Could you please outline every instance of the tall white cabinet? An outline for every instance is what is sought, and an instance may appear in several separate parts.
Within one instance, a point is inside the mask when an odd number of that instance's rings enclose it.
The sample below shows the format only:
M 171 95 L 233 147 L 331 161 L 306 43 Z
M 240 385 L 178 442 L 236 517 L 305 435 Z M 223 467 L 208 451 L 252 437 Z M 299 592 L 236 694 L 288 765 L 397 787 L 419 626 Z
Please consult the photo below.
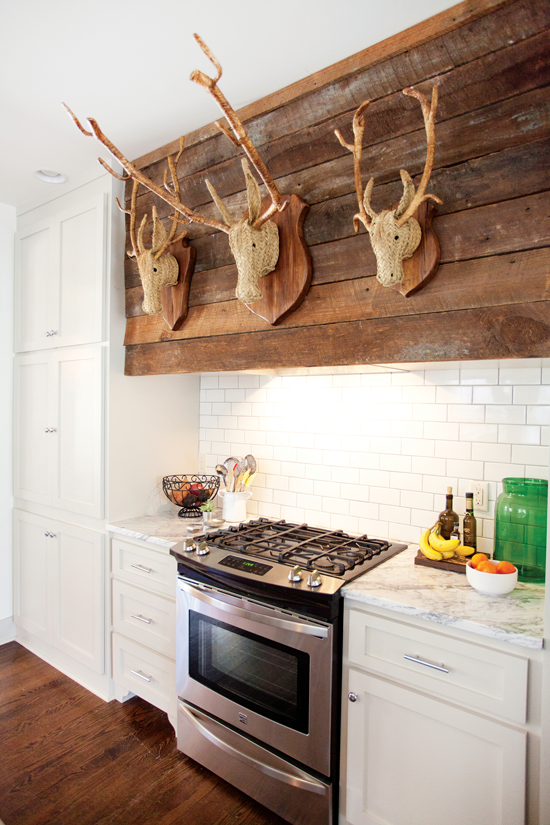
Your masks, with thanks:
M 110 636 L 112 625 L 109 548 L 105 523 L 153 512 L 163 503 L 157 492 L 163 474 L 197 471 L 199 376 L 156 376 L 136 378 L 124 377 L 124 220 L 114 201 L 123 199 L 122 184 L 101 171 L 81 180 L 60 196 L 20 209 L 15 250 L 14 329 L 14 613 L 16 640 L 106 700 L 114 697 Z

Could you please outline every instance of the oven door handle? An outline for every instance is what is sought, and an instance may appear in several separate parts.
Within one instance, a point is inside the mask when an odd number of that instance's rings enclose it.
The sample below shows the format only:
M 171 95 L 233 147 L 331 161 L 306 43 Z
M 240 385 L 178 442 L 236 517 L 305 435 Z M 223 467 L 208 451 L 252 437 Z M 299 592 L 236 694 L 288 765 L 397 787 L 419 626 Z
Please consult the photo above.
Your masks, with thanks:
M 245 610 L 208 594 L 180 577 L 179 586 L 191 595 L 204 603 L 227 612 L 232 615 L 280 629 L 296 632 L 315 637 L 328 638 L 329 627 L 312 623 L 292 621 Z
M 235 758 L 248 767 L 255 769 L 277 780 L 302 790 L 322 795 L 326 794 L 327 789 L 326 785 L 296 768 L 297 774 L 292 774 L 267 764 L 253 756 L 234 747 L 215 734 L 207 725 L 208 717 L 203 717 L 202 721 L 180 701 L 179 706 L 180 711 L 202 736 L 229 755 Z M 243 742 L 248 741 L 243 738 Z

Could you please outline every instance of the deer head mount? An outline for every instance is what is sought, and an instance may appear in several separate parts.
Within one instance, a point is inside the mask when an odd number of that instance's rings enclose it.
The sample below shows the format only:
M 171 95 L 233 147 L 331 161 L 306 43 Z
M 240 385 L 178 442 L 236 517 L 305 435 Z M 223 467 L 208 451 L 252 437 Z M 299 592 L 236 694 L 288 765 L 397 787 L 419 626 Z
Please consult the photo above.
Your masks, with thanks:
M 192 72 L 190 79 L 202 86 L 212 95 L 222 110 L 231 129 L 216 121 L 217 126 L 235 146 L 242 148 L 263 181 L 271 197 L 269 205 L 262 211 L 260 191 L 246 160 L 242 162 L 247 187 L 248 211 L 237 222 L 233 219 L 208 179 L 206 183 L 220 213 L 222 221 L 198 214 L 182 203 L 176 169 L 177 162 L 183 150 L 183 138 L 180 142 L 180 152 L 175 160 L 168 156 L 168 165 L 172 178 L 172 186 L 167 182 L 167 169 L 164 175 L 164 189 L 149 179 L 110 142 L 94 119 L 88 118 L 92 132 L 84 128 L 69 108 L 65 106 L 80 131 L 87 136 L 95 136 L 119 162 L 127 174 L 121 177 L 100 158 L 100 163 L 112 174 L 120 180 L 134 180 L 134 187 L 141 184 L 174 208 L 173 229 L 179 223 L 197 223 L 209 226 L 228 235 L 231 249 L 237 263 L 238 277 L 236 292 L 237 298 L 247 304 L 259 300 L 262 296 L 257 280 L 275 269 L 279 255 L 279 235 L 277 226 L 269 220 L 275 213 L 284 210 L 287 203 L 280 194 L 272 178 L 237 115 L 219 89 L 217 84 L 222 74 L 221 66 L 213 54 L 199 36 L 195 34 L 195 40 L 217 70 L 214 79 L 197 70 Z M 139 265 L 140 255 L 149 255 L 142 260 L 148 262 L 156 246 L 153 240 L 153 250 L 141 252 L 137 243 L 134 250 Z M 161 246 L 153 257 L 157 262 L 165 253 Z M 177 213 L 183 217 L 182 221 L 178 220 Z
M 421 181 L 417 191 L 406 169 L 401 169 L 400 174 L 403 185 L 403 194 L 397 208 L 376 213 L 371 207 L 371 195 L 375 179 L 370 178 L 363 195 L 361 172 L 362 143 L 365 126 L 364 113 L 370 102 L 364 101 L 355 112 L 353 120 L 354 144 L 348 144 L 338 130 L 334 130 L 339 142 L 353 154 L 355 185 L 359 208 L 353 219 L 355 232 L 359 230 L 359 222 L 363 223 L 369 233 L 372 247 L 377 261 L 377 279 L 383 286 L 394 286 L 400 284 L 404 277 L 403 262 L 414 254 L 422 239 L 421 227 L 413 215 L 421 204 L 428 200 L 443 203 L 437 196 L 425 193 L 433 165 L 435 146 L 434 122 L 438 98 L 438 86 L 433 86 L 431 106 L 423 94 L 410 87 L 403 90 L 403 94 L 416 98 L 421 103 L 427 138 L 427 157 Z
M 130 210 L 123 210 L 117 198 L 117 204 L 122 211 L 130 215 L 130 236 L 132 249 L 127 256 L 136 258 L 144 295 L 142 307 L 145 313 L 151 315 L 160 314 L 163 310 L 161 299 L 161 290 L 167 286 L 174 286 L 178 283 L 179 273 L 179 266 L 177 260 L 166 251 L 171 244 L 175 244 L 187 235 L 186 231 L 175 237 L 178 224 L 177 213 L 173 216 L 171 231 L 167 233 L 157 213 L 156 207 L 153 206 L 153 225 L 151 243 L 151 248 L 147 249 L 144 242 L 144 233 L 147 223 L 147 213 L 143 217 L 137 235 L 135 230 L 139 181 L 134 181 Z M 176 176 L 174 185 L 179 187 Z M 180 143 L 180 152 L 178 159 L 183 148 Z

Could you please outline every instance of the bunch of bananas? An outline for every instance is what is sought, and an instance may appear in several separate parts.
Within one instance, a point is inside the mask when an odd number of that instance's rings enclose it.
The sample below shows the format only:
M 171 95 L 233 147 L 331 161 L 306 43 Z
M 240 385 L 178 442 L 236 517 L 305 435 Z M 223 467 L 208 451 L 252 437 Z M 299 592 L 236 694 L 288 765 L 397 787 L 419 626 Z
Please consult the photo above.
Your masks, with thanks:
M 419 543 L 420 549 L 422 553 L 426 558 L 439 561 L 450 559 L 456 555 L 461 556 L 466 556 L 470 555 L 474 552 L 474 548 L 463 546 L 458 538 L 444 539 L 441 535 L 441 525 L 439 521 L 436 524 L 422 532 Z

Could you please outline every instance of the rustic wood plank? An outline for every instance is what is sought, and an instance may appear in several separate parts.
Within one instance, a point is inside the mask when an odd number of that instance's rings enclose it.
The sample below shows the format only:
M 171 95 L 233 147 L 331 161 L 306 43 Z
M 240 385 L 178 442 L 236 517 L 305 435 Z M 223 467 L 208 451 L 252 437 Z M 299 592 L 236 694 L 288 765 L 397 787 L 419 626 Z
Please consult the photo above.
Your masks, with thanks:
M 550 298 L 550 251 L 543 249 L 445 265 L 441 267 L 428 287 L 409 299 L 379 284 L 374 275 L 312 287 L 302 305 L 280 325 L 285 328 L 312 327 L 347 321 L 418 315 L 431 315 L 435 312 L 446 313 L 453 310 L 540 301 Z M 168 333 L 160 322 L 152 323 L 150 316 L 141 316 L 128 325 L 125 345 L 132 345 L 193 339 L 199 348 L 206 339 L 266 330 L 266 323 L 252 315 L 237 300 L 221 304 L 200 306 L 191 310 L 186 325 L 177 333 Z
M 433 191 L 439 193 L 445 204 L 438 209 L 446 214 L 550 189 L 550 141 L 544 140 L 534 143 L 514 147 L 460 164 L 438 170 L 432 175 Z M 355 253 L 356 247 L 345 239 L 310 247 L 313 261 L 313 284 L 352 277 L 358 266 L 363 270 L 371 257 L 370 244 L 359 243 L 360 252 Z M 233 297 L 236 279 L 236 266 L 232 264 L 215 270 L 207 270 L 194 274 L 189 299 L 189 306 L 227 300 Z M 127 272 L 127 316 L 141 315 L 143 295 L 137 273 Z M 389 203 L 396 190 L 394 183 L 379 187 L 380 201 Z M 511 170 L 509 174 L 502 174 L 503 169 Z M 361 235 L 353 237 L 362 238 L 367 236 Z
M 402 54 L 411 54 L 414 61 L 414 51 L 423 45 L 435 41 L 440 51 L 455 55 L 457 63 L 465 63 L 479 55 L 475 48 L 484 50 L 480 53 L 494 51 L 519 38 L 524 38 L 544 29 L 548 23 L 548 9 L 544 0 L 524 0 L 520 3 L 496 0 L 466 0 L 451 8 L 389 38 L 245 107 L 237 112 L 242 121 L 249 121 L 288 107 L 291 103 L 300 101 L 300 109 L 315 108 L 311 96 L 319 96 L 328 87 L 338 83 L 344 84 L 362 70 L 388 62 Z M 142 169 L 178 150 L 178 138 L 173 141 L 135 160 L 136 165 Z M 218 133 L 217 127 L 212 123 L 186 135 L 186 146 L 191 147 Z M 456 31 L 449 48 L 441 48 L 437 40 Z M 326 110 L 326 99 L 320 99 L 318 107 Z M 343 89 L 338 88 L 334 97 L 342 97 Z M 310 97 L 306 105 L 301 102 L 304 97 Z M 429 63 L 434 64 L 434 56 L 430 55 Z M 280 134 L 285 134 L 287 129 L 283 128 Z
M 549 137 L 550 101 L 545 88 L 496 104 L 442 124 L 437 134 L 436 166 L 449 167 L 475 158 Z M 413 134 L 388 140 L 383 153 L 370 154 L 371 150 L 364 151 L 364 177 L 371 174 L 375 177 L 373 203 L 374 209 L 387 208 L 388 204 L 400 197 L 399 168 L 406 168 L 413 177 L 422 171 L 425 159 L 425 138 L 423 129 Z M 332 198 L 312 205 L 304 227 L 304 236 L 309 247 L 354 234 L 351 219 L 357 208 L 356 196 L 352 194 L 353 180 L 353 167 L 350 158 L 339 159 L 339 164 L 347 164 L 348 187 L 350 194 Z M 225 233 L 212 233 L 212 229 L 196 226 L 190 230 L 197 253 L 196 272 L 227 265 L 233 260 Z M 232 213 L 239 214 L 245 209 L 245 192 L 225 199 Z M 204 208 L 205 214 L 215 214 L 215 207 L 211 204 Z M 325 173 L 329 189 L 331 179 L 330 168 Z M 388 190 L 381 191 L 381 184 L 392 182 Z M 446 212 L 445 202 L 439 209 L 440 216 Z M 386 191 L 391 197 L 388 203 Z
M 536 303 L 453 311 L 445 314 L 443 334 L 441 315 L 435 313 L 431 316 L 417 315 L 294 328 L 277 328 L 264 332 L 232 335 L 231 345 L 221 348 L 217 336 L 202 340 L 172 341 L 162 344 L 145 344 L 128 347 L 126 353 L 125 374 L 130 375 L 282 368 L 390 363 L 550 356 L 550 301 Z
M 445 73 L 438 72 L 436 79 L 440 89 L 440 103 L 437 116 L 438 124 L 471 111 L 526 92 L 550 82 L 550 66 L 547 58 L 550 34 L 544 33 Z M 262 156 L 274 178 L 281 179 L 310 167 L 312 163 L 319 165 L 347 154 L 333 135 L 336 128 L 351 135 L 351 122 L 357 99 L 361 99 L 358 89 L 351 102 L 353 109 L 332 117 L 323 109 L 321 124 L 308 126 L 298 131 L 290 128 L 290 133 L 261 147 Z M 405 58 L 399 72 L 389 74 L 398 91 L 391 94 L 385 88 L 385 97 L 370 106 L 367 117 L 368 125 L 364 140 L 365 148 L 416 130 L 421 122 L 417 103 L 401 94 L 404 85 L 415 83 L 418 89 L 428 94 L 434 82 L 406 77 L 411 61 Z M 243 190 L 243 176 L 239 158 L 233 149 L 230 160 L 219 161 L 213 146 L 203 148 L 207 168 L 193 174 L 184 154 L 181 178 L 185 203 L 193 209 L 211 201 L 205 182 L 207 176 L 222 198 Z M 145 189 L 141 189 L 138 200 L 139 213 L 151 212 L 152 205 L 156 203 L 161 217 L 166 218 L 170 211 L 167 205 Z M 165 163 L 145 171 L 155 183 L 162 185 Z M 365 98 L 373 100 L 373 95 L 367 84 L 362 93 Z M 314 203 L 307 189 L 298 191 L 310 203 Z M 290 187 L 282 190 L 288 193 L 294 190 Z M 131 198 L 131 186 L 126 197 Z M 430 72 L 434 73 L 434 67 L 430 65 Z

